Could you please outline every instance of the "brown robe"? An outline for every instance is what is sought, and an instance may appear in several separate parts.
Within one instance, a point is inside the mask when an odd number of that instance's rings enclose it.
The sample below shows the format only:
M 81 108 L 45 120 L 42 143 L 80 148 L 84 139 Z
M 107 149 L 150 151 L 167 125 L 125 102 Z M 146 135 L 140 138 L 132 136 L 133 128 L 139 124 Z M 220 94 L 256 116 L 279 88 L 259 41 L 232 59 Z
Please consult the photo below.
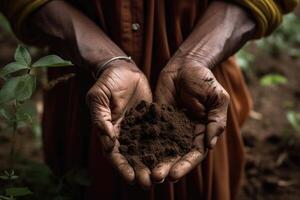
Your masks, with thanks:
M 248 115 L 251 105 L 251 101 L 241 73 L 232 57 L 220 65 L 215 67 L 213 71 L 217 79 L 230 94 L 231 98 L 228 115 L 228 122 L 226 132 L 221 136 L 215 148 L 208 153 L 207 158 L 188 175 L 176 183 L 165 183 L 153 186 L 151 190 L 145 191 L 135 186 L 126 185 L 101 154 L 101 147 L 96 135 L 91 129 L 88 109 L 85 103 L 85 94 L 93 83 L 92 77 L 78 67 L 70 69 L 51 69 L 48 74 L 50 79 L 72 72 L 76 73 L 76 77 L 67 82 L 56 85 L 52 90 L 45 92 L 43 126 L 43 135 L 46 161 L 56 173 L 63 173 L 69 169 L 87 167 L 92 180 L 92 185 L 85 190 L 86 199 L 120 200 L 125 199 L 185 200 L 189 199 L 208 200 L 212 199 L 221 200 L 231 200 L 235 198 L 240 187 L 243 173 L 244 157 L 243 145 L 240 132 L 240 127 Z M 154 89 L 159 73 L 180 45 L 192 30 L 194 25 L 204 12 L 210 1 L 202 0 L 110 0 L 95 0 L 87 2 L 82 1 L 71 2 L 88 15 L 106 32 L 108 36 L 128 54 L 132 57 L 139 67 L 145 73 Z M 139 23 L 138 31 L 132 29 L 132 23 Z

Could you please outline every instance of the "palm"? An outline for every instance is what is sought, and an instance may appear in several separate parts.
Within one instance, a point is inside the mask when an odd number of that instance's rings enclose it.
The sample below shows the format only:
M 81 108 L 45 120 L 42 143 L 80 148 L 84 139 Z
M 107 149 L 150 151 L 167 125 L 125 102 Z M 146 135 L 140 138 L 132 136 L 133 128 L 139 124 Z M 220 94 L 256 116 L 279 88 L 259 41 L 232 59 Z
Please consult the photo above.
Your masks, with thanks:
M 200 162 L 204 159 L 207 149 L 206 147 L 212 148 L 211 142 L 213 138 L 223 132 L 226 122 L 226 113 L 228 104 L 227 93 L 215 78 L 211 71 L 204 67 L 199 66 L 197 62 L 184 63 L 186 64 L 184 66 L 178 65 L 170 66 L 162 72 L 159 78 L 156 91 L 156 101 L 165 104 L 171 104 L 188 109 L 191 114 L 198 119 L 199 123 L 196 127 L 195 131 L 197 136 L 194 141 L 194 149 L 184 156 L 167 163 L 163 163 L 153 170 L 153 176 L 158 179 L 168 175 L 170 179 L 177 180 L 186 174 Z
M 152 99 L 152 94 L 148 84 L 147 80 L 143 74 L 139 71 L 135 69 L 127 69 L 123 66 L 121 67 L 111 68 L 104 72 L 101 77 L 98 85 L 99 93 L 103 94 L 99 102 L 100 109 L 103 114 L 104 115 L 112 119 L 106 119 L 112 122 L 112 124 L 117 125 L 124 113 L 124 112 L 138 103 L 142 100 L 151 101 Z
M 152 94 L 146 77 L 135 67 L 128 66 L 113 66 L 105 70 L 93 87 L 90 90 L 88 94 L 88 101 L 90 105 L 92 121 L 94 123 L 94 127 L 98 129 L 101 144 L 108 159 L 112 164 L 128 182 L 132 182 L 135 179 L 143 185 L 149 185 L 149 178 L 145 177 L 149 174 L 149 170 L 145 168 L 137 170 L 133 168 L 129 164 L 125 157 L 120 154 L 118 138 L 120 132 L 119 127 L 125 111 L 137 104 L 142 100 L 150 102 L 152 101 Z M 144 183 L 146 178 L 147 183 Z

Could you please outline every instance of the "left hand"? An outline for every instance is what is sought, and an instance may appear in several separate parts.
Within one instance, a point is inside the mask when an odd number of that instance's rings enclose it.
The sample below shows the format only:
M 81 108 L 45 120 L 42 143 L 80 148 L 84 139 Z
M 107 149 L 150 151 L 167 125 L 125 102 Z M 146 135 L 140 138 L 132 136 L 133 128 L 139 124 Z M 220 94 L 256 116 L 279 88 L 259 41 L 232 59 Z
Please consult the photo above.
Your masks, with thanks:
M 194 148 L 187 154 L 179 158 L 166 162 L 158 164 L 152 171 L 152 177 L 155 182 L 162 182 L 168 175 L 168 179 L 172 181 L 177 181 L 189 172 L 205 158 L 207 148 L 211 148 L 216 144 L 218 136 L 224 132 L 226 126 L 227 112 L 229 101 L 229 95 L 216 79 L 211 70 L 197 62 L 192 60 L 188 61 L 184 59 L 178 58 L 170 61 L 166 67 L 162 71 L 158 80 L 155 96 L 158 103 L 163 104 L 170 104 L 176 106 L 185 108 L 200 121 L 196 128 L 196 137 L 194 141 Z
M 141 101 L 144 100 L 148 102 L 152 102 L 152 93 L 146 77 L 135 64 L 120 60 L 110 63 L 108 68 L 103 72 L 87 94 L 87 102 L 90 108 L 91 119 L 96 133 L 98 134 L 102 149 L 105 156 L 111 164 L 124 179 L 127 183 L 133 183 L 135 182 L 145 189 L 151 187 L 150 170 L 141 163 L 137 166 L 131 166 L 128 161 L 119 151 L 119 143 L 120 125 L 125 111 L 133 107 Z

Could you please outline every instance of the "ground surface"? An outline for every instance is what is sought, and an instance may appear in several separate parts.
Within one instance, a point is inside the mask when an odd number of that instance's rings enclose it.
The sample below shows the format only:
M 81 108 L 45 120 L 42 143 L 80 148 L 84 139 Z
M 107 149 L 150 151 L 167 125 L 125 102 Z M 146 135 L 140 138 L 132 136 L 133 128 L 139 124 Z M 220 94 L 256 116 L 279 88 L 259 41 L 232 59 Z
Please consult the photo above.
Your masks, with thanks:
M 254 48 L 251 49 L 256 57 L 256 61 L 251 66 L 252 72 L 246 74 L 247 81 L 254 100 L 254 112 L 245 125 L 242 130 L 246 147 L 247 156 L 246 173 L 246 178 L 242 194 L 240 199 L 268 199 L 277 200 L 286 199 L 291 200 L 300 198 L 300 164 L 299 160 L 300 140 L 300 133 L 291 127 L 287 120 L 286 114 L 289 110 L 300 111 L 300 77 L 300 62 L 283 54 L 275 58 L 269 56 L 262 51 L 258 51 Z M 284 85 L 263 87 L 259 82 L 259 78 L 268 73 L 278 73 L 288 77 L 288 83 Z

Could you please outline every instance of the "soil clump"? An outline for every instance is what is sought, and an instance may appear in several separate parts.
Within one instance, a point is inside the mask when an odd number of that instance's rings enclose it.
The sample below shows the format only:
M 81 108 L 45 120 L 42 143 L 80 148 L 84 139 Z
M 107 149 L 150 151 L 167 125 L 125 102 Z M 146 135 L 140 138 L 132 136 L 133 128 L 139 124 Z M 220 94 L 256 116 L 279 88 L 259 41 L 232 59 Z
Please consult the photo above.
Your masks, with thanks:
M 119 140 L 120 144 L 119 150 L 129 161 L 133 165 L 143 164 L 147 166 L 151 169 L 161 162 L 173 157 L 185 155 L 193 148 L 193 142 L 195 135 L 195 123 L 188 118 L 184 110 L 180 110 L 168 105 L 159 105 L 155 103 L 149 103 L 142 101 L 137 106 L 126 113 L 121 125 L 121 131 Z

